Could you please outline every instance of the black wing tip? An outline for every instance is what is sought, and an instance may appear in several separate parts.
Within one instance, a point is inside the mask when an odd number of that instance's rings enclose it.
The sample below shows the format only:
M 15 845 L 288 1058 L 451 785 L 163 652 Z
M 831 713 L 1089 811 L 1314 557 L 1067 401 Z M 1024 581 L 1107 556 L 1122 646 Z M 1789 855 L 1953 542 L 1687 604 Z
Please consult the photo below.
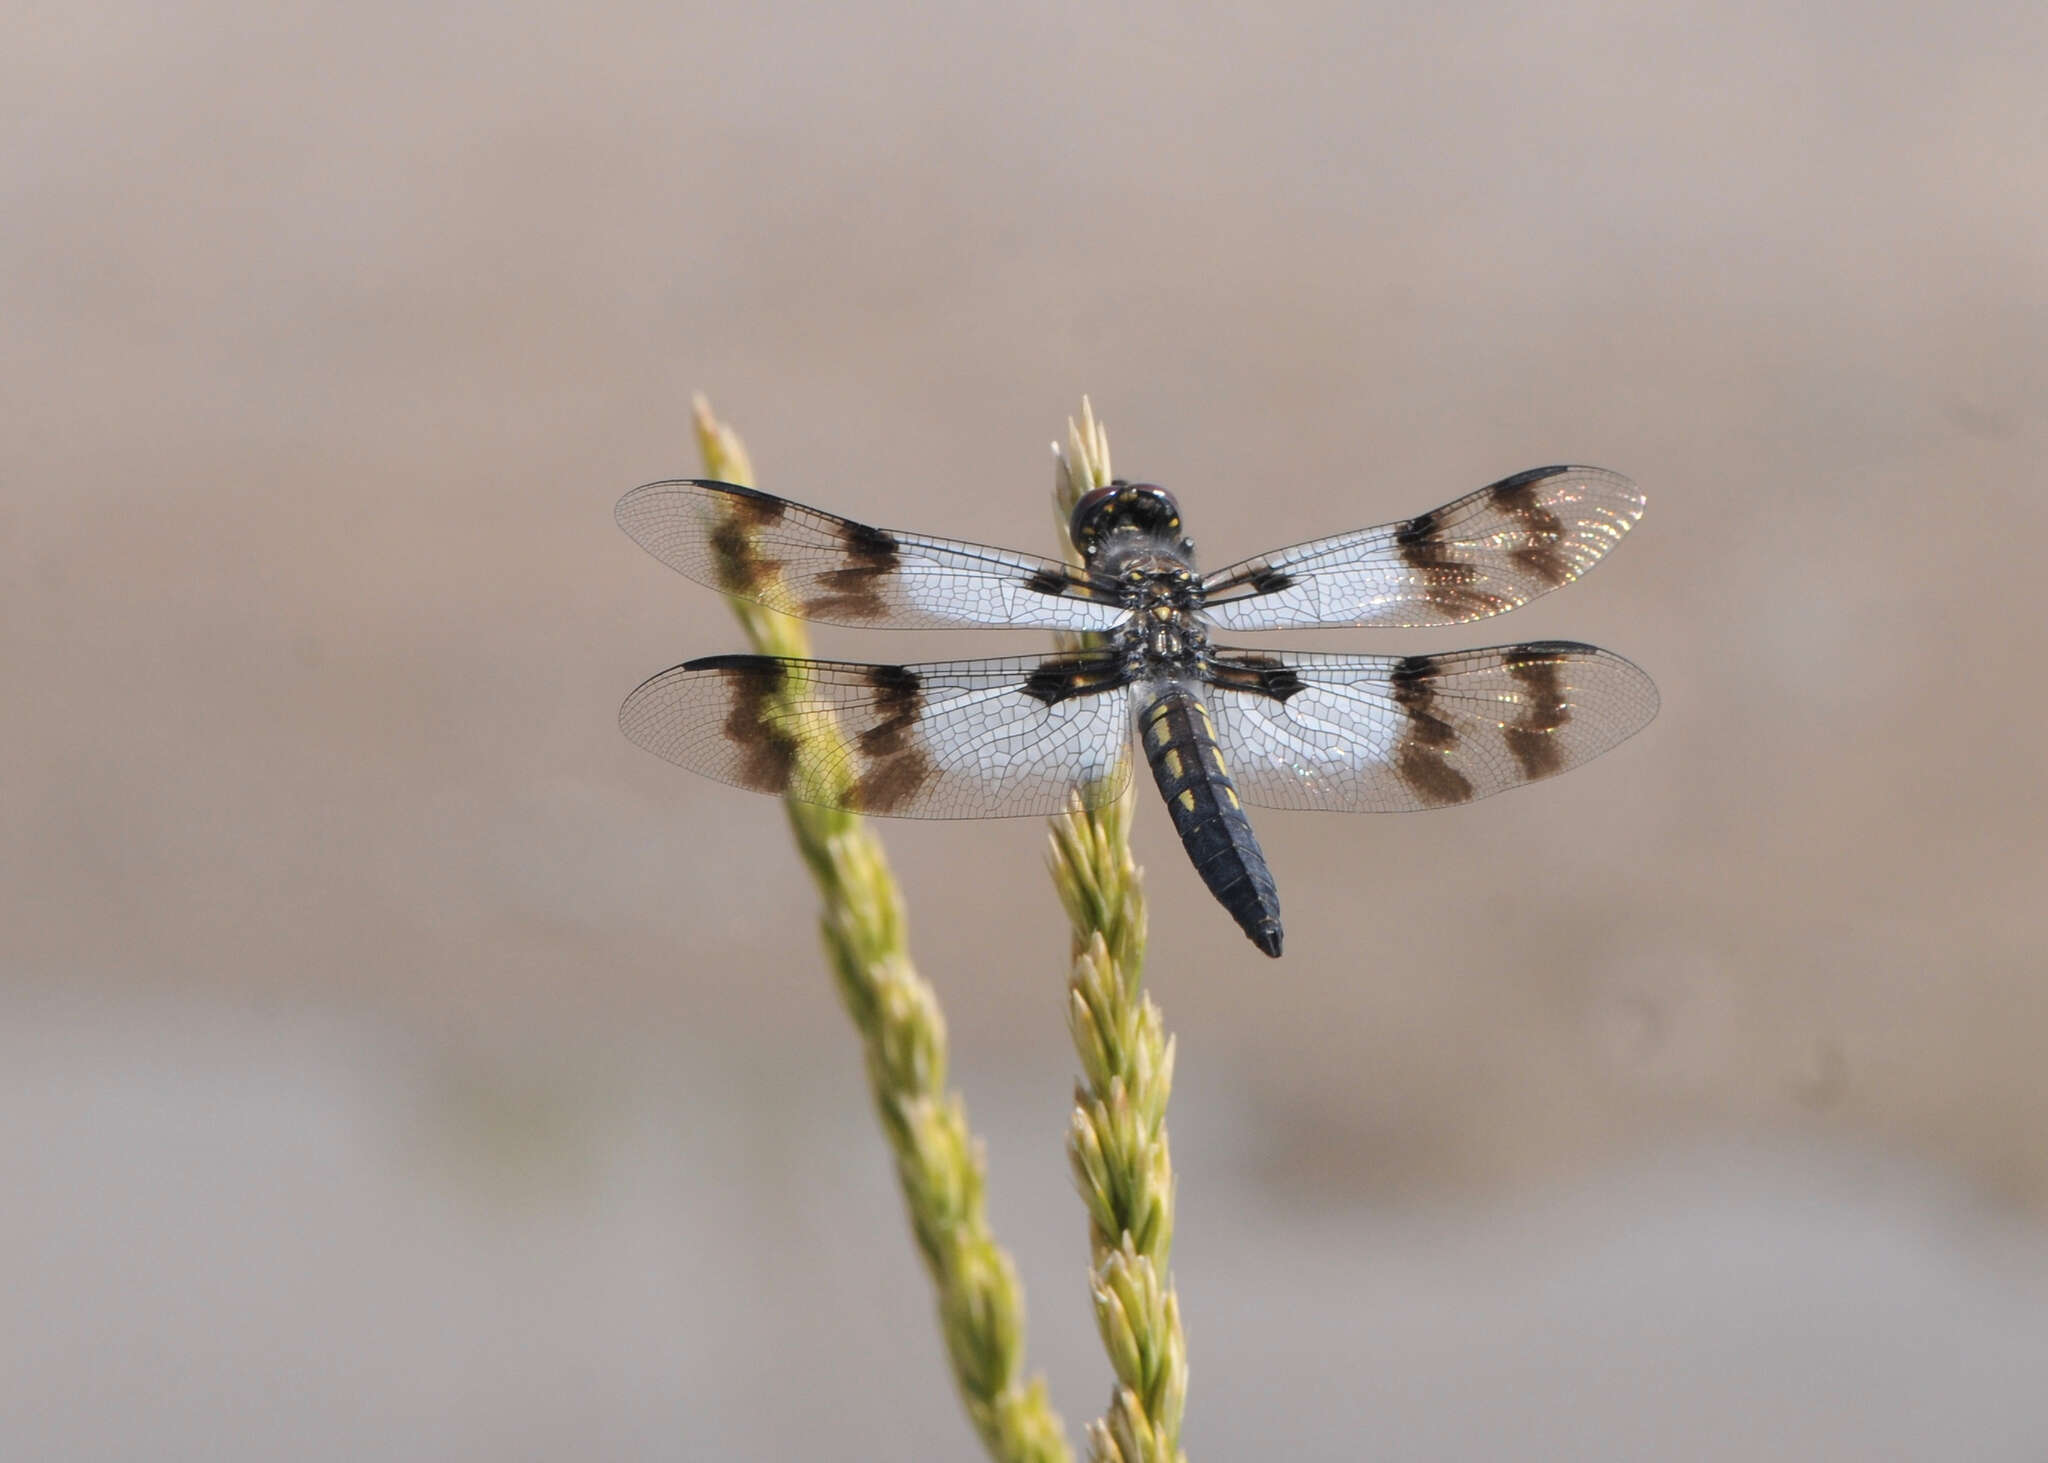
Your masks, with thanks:
M 785 658 L 747 653 L 727 653 L 697 658 L 675 667 L 673 671 L 686 672 L 738 669 L 753 669 L 772 664 L 780 665 L 792 663 Z
M 792 664 L 776 657 L 747 654 L 725 654 L 699 658 L 663 670 L 643 680 L 622 702 L 618 713 L 621 730 L 638 745 L 646 745 L 634 733 L 628 719 L 636 706 L 647 692 L 677 676 L 692 672 L 749 669 L 758 670 Z
M 1619 658 L 1590 643 L 1558 639 L 1522 643 L 1509 648 L 1506 658 L 1512 663 L 1522 663 L 1554 657 L 1584 657 Z
M 1635 682 L 1637 693 L 1645 704 L 1645 714 L 1637 730 L 1654 719 L 1661 709 L 1661 697 L 1654 680 L 1639 664 L 1613 651 L 1589 643 L 1565 640 L 1531 641 L 1504 649 L 1503 660 L 1511 667 L 1563 660 L 1595 663 L 1621 673 Z
M 1575 475 L 1603 480 L 1633 501 L 1639 518 L 1647 499 L 1640 486 L 1630 477 L 1614 470 L 1583 463 L 1544 465 L 1518 472 L 1478 490 L 1482 494 L 1507 496 L 1560 476 Z
M 783 501 L 756 488 L 715 479 L 663 479 L 640 484 L 624 493 L 615 506 L 615 517 L 623 524 L 629 507 L 643 497 L 665 489 L 680 488 L 704 488 L 748 499 Z
M 773 496 L 753 487 L 717 479 L 700 478 L 657 479 L 639 485 L 625 493 L 624 498 L 629 499 L 636 494 L 665 488 L 682 487 L 698 487 L 709 488 L 749 497 L 769 497 Z
M 1526 469 L 1510 475 L 1492 486 L 1496 487 L 1542 481 L 1559 475 L 1575 473 L 1593 475 L 1614 480 L 1634 486 L 1633 481 L 1623 474 L 1613 470 L 1586 463 L 1561 463 Z
M 1580 470 L 1577 464 L 1554 464 L 1518 471 L 1488 486 L 1493 490 L 1505 489 L 1543 481 L 1562 474 Z

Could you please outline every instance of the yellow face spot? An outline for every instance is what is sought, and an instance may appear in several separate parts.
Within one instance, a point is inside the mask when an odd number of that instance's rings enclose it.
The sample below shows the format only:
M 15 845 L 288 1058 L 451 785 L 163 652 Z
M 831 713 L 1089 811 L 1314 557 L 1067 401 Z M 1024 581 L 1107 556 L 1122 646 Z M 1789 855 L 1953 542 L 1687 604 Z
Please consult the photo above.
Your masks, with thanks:
M 1181 791 L 1176 800 L 1184 810 L 1190 812 L 1194 811 L 1196 801 L 1193 789 Z

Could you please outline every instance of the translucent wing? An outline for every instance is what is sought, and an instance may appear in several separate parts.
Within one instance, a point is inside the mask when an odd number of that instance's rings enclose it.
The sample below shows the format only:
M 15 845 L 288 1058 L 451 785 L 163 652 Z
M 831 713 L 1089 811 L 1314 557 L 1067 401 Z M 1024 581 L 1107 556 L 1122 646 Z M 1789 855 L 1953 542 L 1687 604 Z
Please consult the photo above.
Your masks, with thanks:
M 625 494 L 615 512 L 622 529 L 659 560 L 696 581 L 800 618 L 830 623 L 915 628 L 977 626 L 1075 630 L 1106 630 L 1126 617 L 1111 587 L 1106 595 L 1085 572 L 1056 561 L 973 544 L 874 528 L 748 488 L 710 481 L 679 480 L 651 483 Z
M 1258 556 L 1205 577 L 1206 614 L 1215 625 L 1235 631 L 1326 626 L 1416 627 L 1468 621 L 1510 610 L 1575 579 L 1601 558 L 1641 516 L 1646 499 L 1629 479 L 1598 468 L 1557 466 L 1523 472 L 1416 518 L 1311 542 Z
M 1630 661 L 1587 644 L 1553 641 L 1410 657 L 1216 650 L 1203 692 L 1229 772 L 1246 804 L 1287 809 L 1368 812 L 1404 811 L 1461 803 L 1568 770 L 1613 747 L 1646 725 L 1658 711 L 1658 694 L 1650 678 Z
M 653 677 L 633 692 L 621 708 L 620 725 L 633 742 L 682 767 L 744 788 L 869 814 L 932 818 L 974 818 L 1052 814 L 1063 809 L 1072 791 L 1095 807 L 1119 794 L 1129 773 L 1130 707 L 1120 689 L 1128 680 L 1118 663 L 1097 653 L 1079 652 L 1043 656 L 880 666 L 733 654 L 696 660 Z

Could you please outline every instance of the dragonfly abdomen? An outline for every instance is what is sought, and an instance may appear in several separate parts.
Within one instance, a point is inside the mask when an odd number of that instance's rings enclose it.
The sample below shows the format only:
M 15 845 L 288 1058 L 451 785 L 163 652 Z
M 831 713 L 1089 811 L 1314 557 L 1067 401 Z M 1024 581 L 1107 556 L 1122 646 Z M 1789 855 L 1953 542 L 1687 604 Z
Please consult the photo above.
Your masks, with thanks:
M 1281 955 L 1282 932 L 1277 888 L 1222 757 L 1206 707 L 1189 691 L 1177 686 L 1165 689 L 1144 708 L 1139 727 L 1145 752 L 1176 829 L 1201 879 L 1254 943 L 1269 956 Z

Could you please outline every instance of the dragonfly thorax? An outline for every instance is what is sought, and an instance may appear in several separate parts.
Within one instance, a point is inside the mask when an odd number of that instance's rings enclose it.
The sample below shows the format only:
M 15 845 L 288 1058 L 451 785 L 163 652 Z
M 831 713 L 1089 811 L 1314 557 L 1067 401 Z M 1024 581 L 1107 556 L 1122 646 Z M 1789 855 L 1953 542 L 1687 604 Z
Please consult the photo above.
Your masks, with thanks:
M 1201 582 L 1181 556 L 1135 547 L 1131 553 L 1104 555 L 1119 566 L 1113 578 L 1129 616 L 1114 638 L 1133 674 L 1190 673 L 1206 646 L 1207 634 L 1201 615 Z
M 1131 614 L 1123 635 L 1127 652 L 1154 664 L 1190 664 L 1206 638 L 1199 611 L 1202 601 L 1202 584 L 1182 556 L 1139 549 L 1122 558 L 1114 578 L 1124 606 Z
M 1162 605 L 1134 618 L 1119 633 L 1118 639 L 1128 667 L 1135 675 L 1146 677 L 1162 674 L 1184 675 L 1194 672 L 1208 643 L 1206 631 L 1197 615 Z
M 1157 609 L 1192 610 L 1200 606 L 1202 585 L 1185 558 L 1175 553 L 1161 553 L 1145 546 L 1114 544 L 1097 558 L 1096 573 L 1114 580 L 1122 605 L 1138 614 L 1148 614 Z
M 1145 485 L 1112 484 L 1084 498 L 1075 515 L 1077 543 L 1086 542 L 1087 563 L 1098 583 L 1109 580 L 1130 617 L 1115 637 L 1128 669 L 1133 675 L 1190 674 L 1206 645 L 1206 631 L 1199 613 L 1203 600 L 1202 581 L 1193 568 L 1192 542 L 1179 534 L 1179 517 L 1165 491 Z M 1084 528 L 1092 530 L 1084 540 L 1080 535 Z

